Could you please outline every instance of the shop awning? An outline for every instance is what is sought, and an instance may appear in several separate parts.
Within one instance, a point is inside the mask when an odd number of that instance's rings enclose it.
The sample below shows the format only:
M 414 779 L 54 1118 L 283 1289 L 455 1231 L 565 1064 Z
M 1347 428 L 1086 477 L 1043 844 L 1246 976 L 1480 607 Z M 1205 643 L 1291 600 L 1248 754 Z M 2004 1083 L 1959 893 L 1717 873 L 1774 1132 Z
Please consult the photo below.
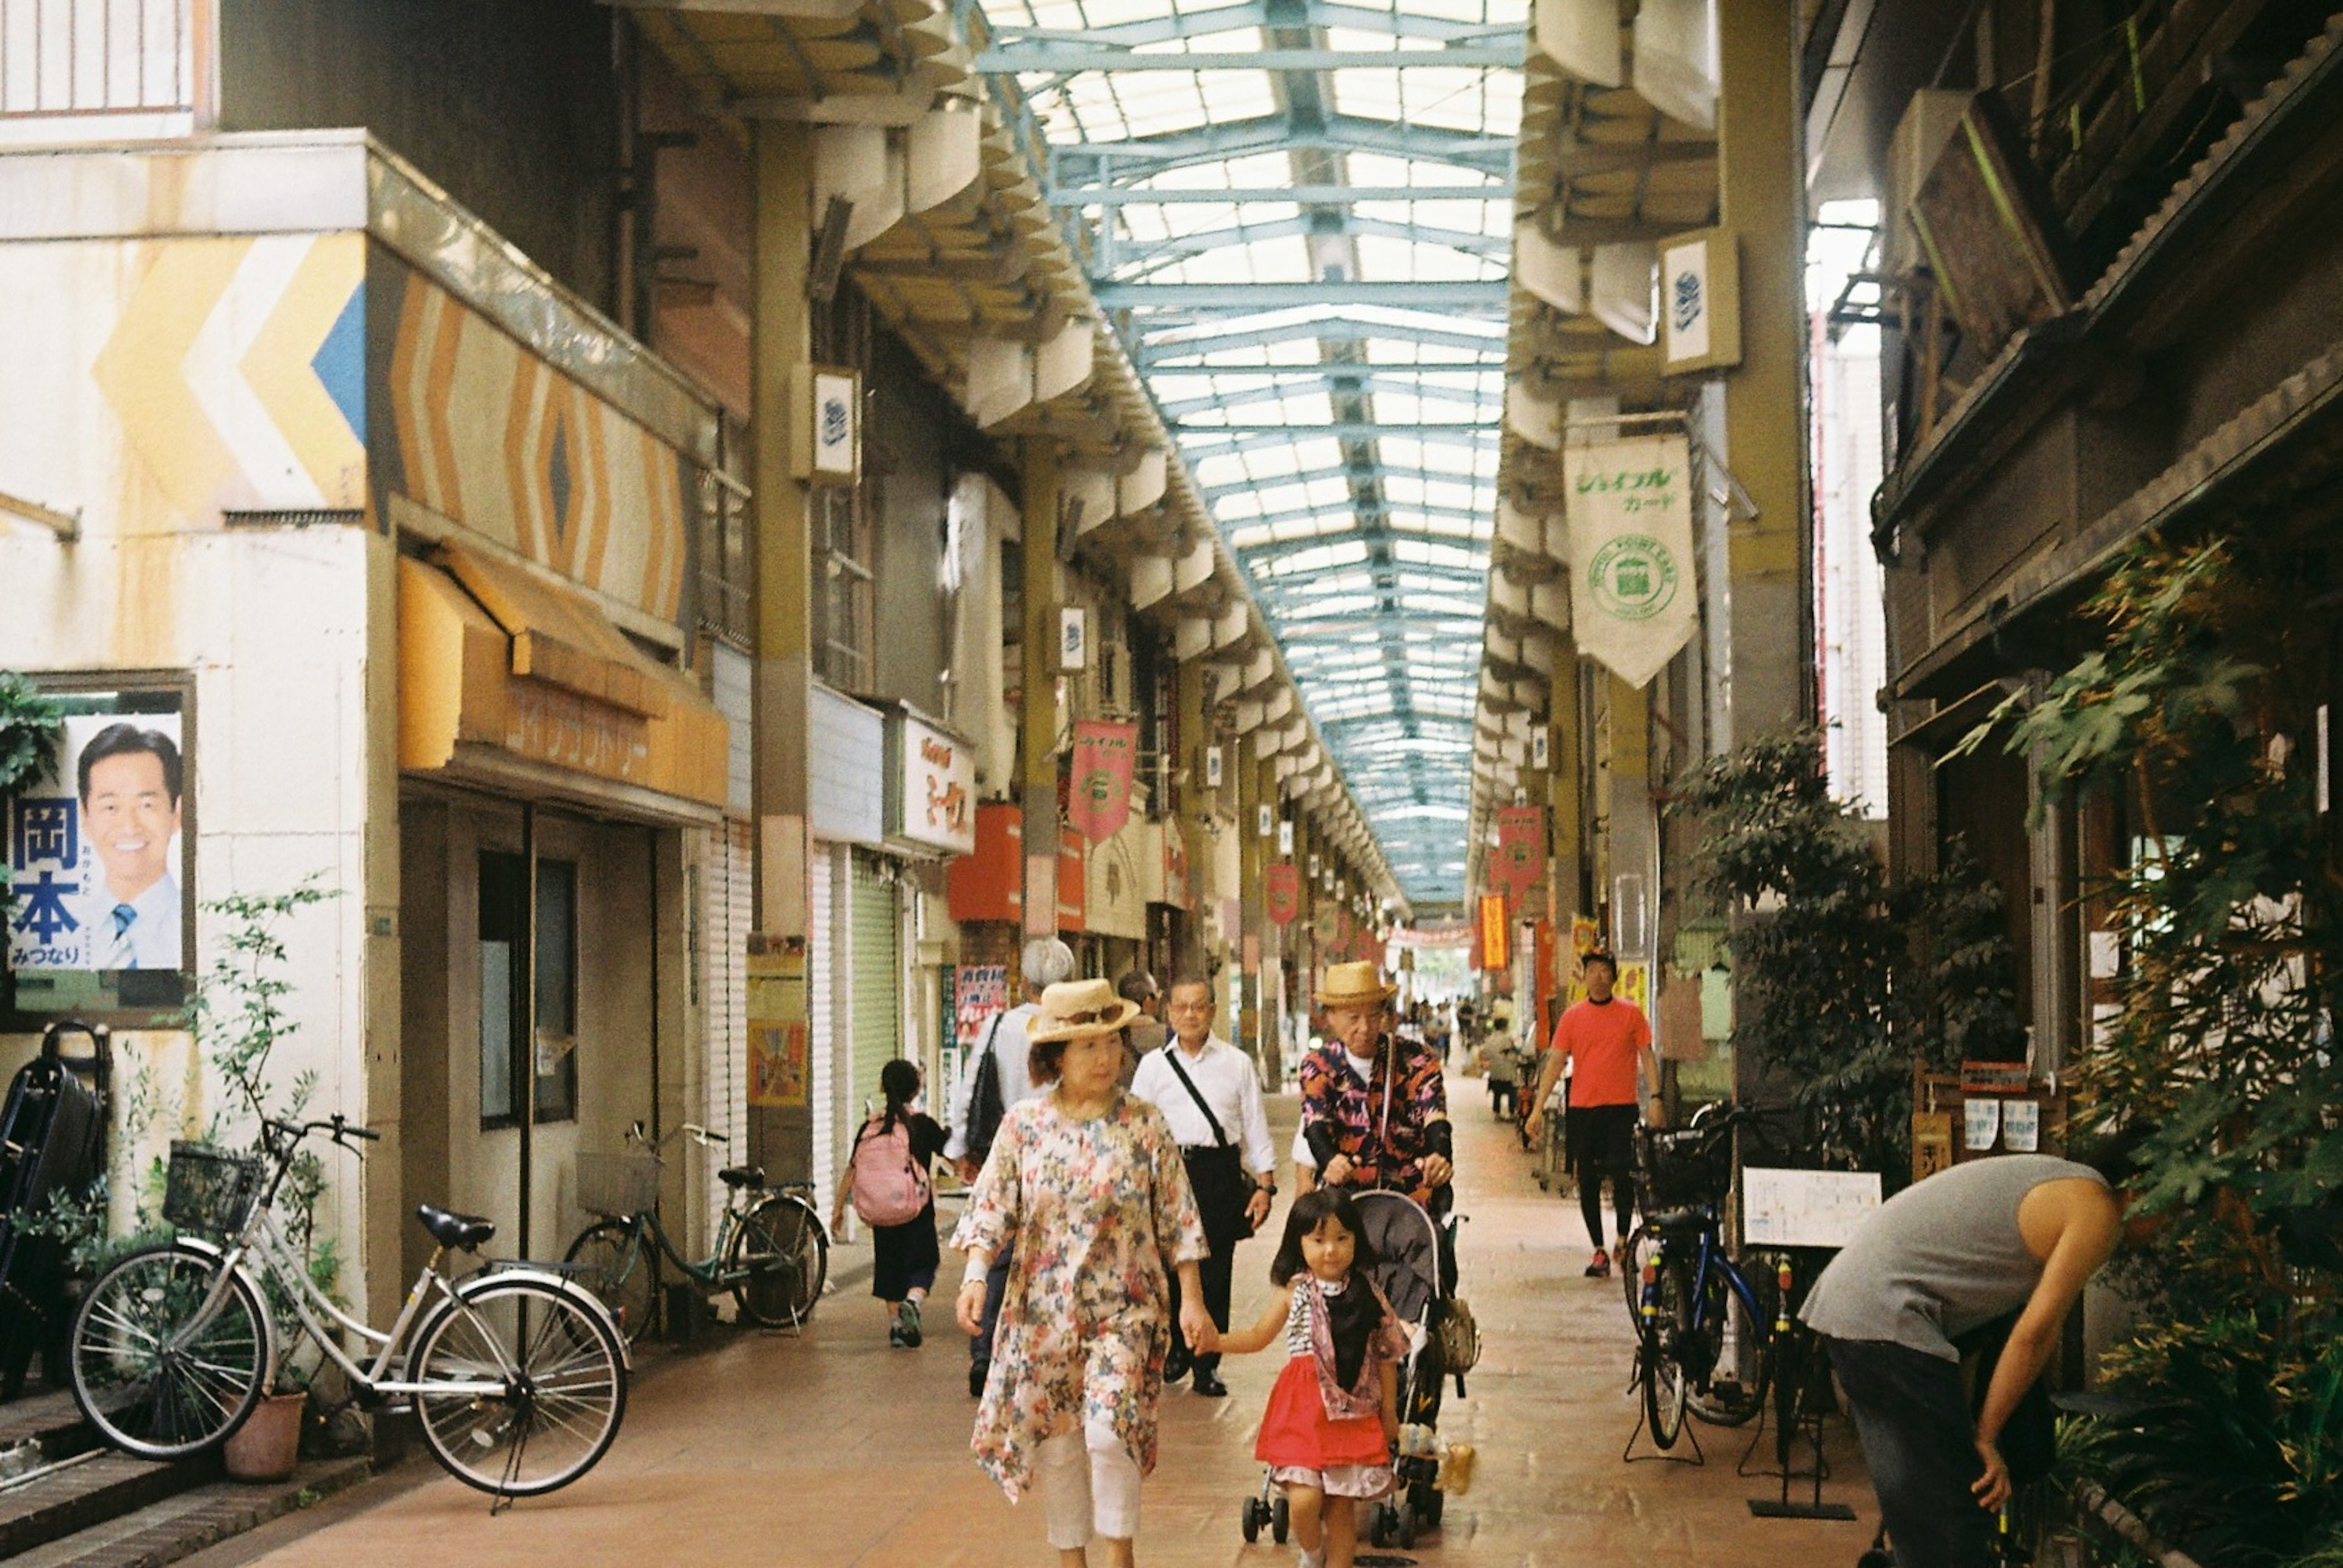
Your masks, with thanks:
M 642 653 L 582 592 L 458 543 L 445 543 L 428 561 L 399 560 L 400 766 L 405 771 L 449 777 L 531 798 L 567 797 L 627 815 L 656 819 L 707 819 L 726 802 L 728 723 L 687 676 Z

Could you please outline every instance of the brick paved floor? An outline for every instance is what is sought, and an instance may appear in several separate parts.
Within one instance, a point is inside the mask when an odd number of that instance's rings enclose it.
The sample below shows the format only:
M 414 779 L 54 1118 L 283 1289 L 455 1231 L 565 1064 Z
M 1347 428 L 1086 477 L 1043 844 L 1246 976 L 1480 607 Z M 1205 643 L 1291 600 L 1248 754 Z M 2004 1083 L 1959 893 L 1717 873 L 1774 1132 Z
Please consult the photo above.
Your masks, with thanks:
M 674 1358 L 639 1383 L 624 1432 L 605 1463 L 574 1488 L 490 1521 L 485 1499 L 441 1478 L 395 1493 L 260 1559 L 275 1567 L 412 1568 L 423 1562 L 618 1563 L 952 1568 L 1050 1563 L 1037 1503 L 1012 1511 L 969 1462 L 964 1342 L 937 1313 L 937 1334 L 918 1352 L 890 1352 L 879 1307 L 859 1294 L 831 1298 L 805 1338 L 724 1335 L 713 1349 Z M 1869 1540 L 1875 1511 L 1848 1434 L 1835 1422 L 1827 1497 L 1854 1503 L 1864 1523 L 1755 1521 L 1745 1506 L 1767 1483 L 1734 1473 L 1746 1434 L 1706 1432 L 1706 1466 L 1620 1462 L 1635 1412 L 1624 1387 L 1633 1340 L 1618 1283 L 1582 1279 L 1585 1241 L 1574 1207 L 1538 1191 L 1509 1134 L 1490 1122 L 1480 1084 L 1453 1082 L 1460 1128 L 1463 1290 L 1484 1329 L 1484 1361 L 1443 1417 L 1443 1435 L 1478 1444 L 1481 1464 L 1472 1493 L 1449 1503 L 1446 1531 L 1410 1553 L 1424 1568 L 1539 1568 L 1567 1563 L 1647 1564 L 1662 1568 L 1850 1568 Z M 1213 1402 L 1175 1387 L 1164 1401 L 1161 1464 L 1147 1490 L 1139 1557 L 1151 1568 L 1284 1568 L 1292 1550 L 1243 1545 L 1237 1527 L 1239 1502 L 1259 1483 L 1250 1442 L 1278 1362 L 1267 1353 L 1228 1363 L 1232 1398 Z M 1239 1318 L 1262 1310 L 1269 1243 L 1255 1241 L 1240 1254 Z

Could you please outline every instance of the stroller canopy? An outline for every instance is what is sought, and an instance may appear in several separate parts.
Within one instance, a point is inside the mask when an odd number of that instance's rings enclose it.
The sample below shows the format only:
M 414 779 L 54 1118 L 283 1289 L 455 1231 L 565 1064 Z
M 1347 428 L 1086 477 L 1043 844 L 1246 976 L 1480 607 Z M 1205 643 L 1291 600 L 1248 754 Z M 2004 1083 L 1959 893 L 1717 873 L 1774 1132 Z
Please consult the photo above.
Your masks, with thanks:
M 1353 1194 L 1367 1241 L 1378 1260 L 1373 1277 L 1403 1323 L 1423 1324 L 1429 1306 L 1439 1293 L 1439 1236 L 1429 1212 L 1406 1194 L 1386 1191 L 1369 1191 Z

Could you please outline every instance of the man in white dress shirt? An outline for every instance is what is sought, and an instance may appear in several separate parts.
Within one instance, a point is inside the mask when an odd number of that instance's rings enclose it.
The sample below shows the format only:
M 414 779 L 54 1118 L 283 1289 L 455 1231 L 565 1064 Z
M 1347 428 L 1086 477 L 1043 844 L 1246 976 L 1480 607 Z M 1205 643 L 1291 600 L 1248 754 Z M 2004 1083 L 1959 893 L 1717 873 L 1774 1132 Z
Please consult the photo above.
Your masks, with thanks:
M 178 747 L 160 731 L 124 722 L 106 726 L 84 747 L 77 762 L 83 833 L 98 865 L 84 900 L 92 970 L 176 970 L 182 967 L 181 890 L 171 873 L 170 851 L 181 830 L 183 769 Z
M 945 1155 L 965 1182 L 974 1182 L 988 1154 L 1002 1112 L 1038 1091 L 1030 1078 L 1028 1027 L 1047 986 L 1072 979 L 1076 961 L 1067 943 L 1050 937 L 1028 940 L 1020 957 L 1024 1001 L 995 1017 L 971 1055 L 951 1096 Z M 970 1396 L 980 1398 L 992 1354 L 994 1331 L 1011 1266 L 1012 1250 L 1004 1246 L 990 1265 L 982 1332 L 970 1340 Z M 989 1059 L 998 1088 L 997 1104 L 977 1092 Z
M 1249 1056 L 1210 1033 L 1216 1000 L 1212 981 L 1201 974 L 1183 974 L 1170 988 L 1166 1014 L 1175 1038 L 1141 1058 L 1130 1092 L 1160 1109 L 1182 1151 L 1212 1252 L 1200 1269 L 1206 1308 L 1216 1327 L 1228 1330 L 1233 1247 L 1266 1219 L 1275 1192 L 1275 1159 L 1254 1066 Z M 1192 1355 L 1177 1338 L 1165 1376 L 1175 1381 L 1192 1364 L 1197 1393 L 1220 1398 L 1228 1392 L 1217 1375 L 1218 1353 Z M 1178 1286 L 1174 1281 L 1172 1309 L 1178 1322 Z

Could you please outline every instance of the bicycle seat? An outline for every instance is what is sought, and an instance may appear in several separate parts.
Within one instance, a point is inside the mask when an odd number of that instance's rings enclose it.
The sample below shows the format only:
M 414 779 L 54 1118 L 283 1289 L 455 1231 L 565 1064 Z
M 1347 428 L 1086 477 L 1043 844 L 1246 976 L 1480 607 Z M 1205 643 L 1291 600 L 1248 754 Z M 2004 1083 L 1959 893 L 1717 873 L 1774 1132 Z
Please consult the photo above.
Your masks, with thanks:
M 762 1167 L 750 1165 L 725 1168 L 718 1172 L 719 1180 L 731 1188 L 759 1188 L 765 1184 L 765 1171 Z
M 493 1237 L 496 1228 L 494 1221 L 483 1217 L 460 1214 L 423 1203 L 416 1209 L 418 1221 L 437 1243 L 444 1247 L 465 1251 L 476 1250 Z
M 1650 1223 L 1658 1230 L 1671 1233 L 1700 1231 L 1708 1228 L 1711 1221 L 1709 1211 L 1700 1208 L 1679 1208 L 1661 1211 L 1650 1218 Z

